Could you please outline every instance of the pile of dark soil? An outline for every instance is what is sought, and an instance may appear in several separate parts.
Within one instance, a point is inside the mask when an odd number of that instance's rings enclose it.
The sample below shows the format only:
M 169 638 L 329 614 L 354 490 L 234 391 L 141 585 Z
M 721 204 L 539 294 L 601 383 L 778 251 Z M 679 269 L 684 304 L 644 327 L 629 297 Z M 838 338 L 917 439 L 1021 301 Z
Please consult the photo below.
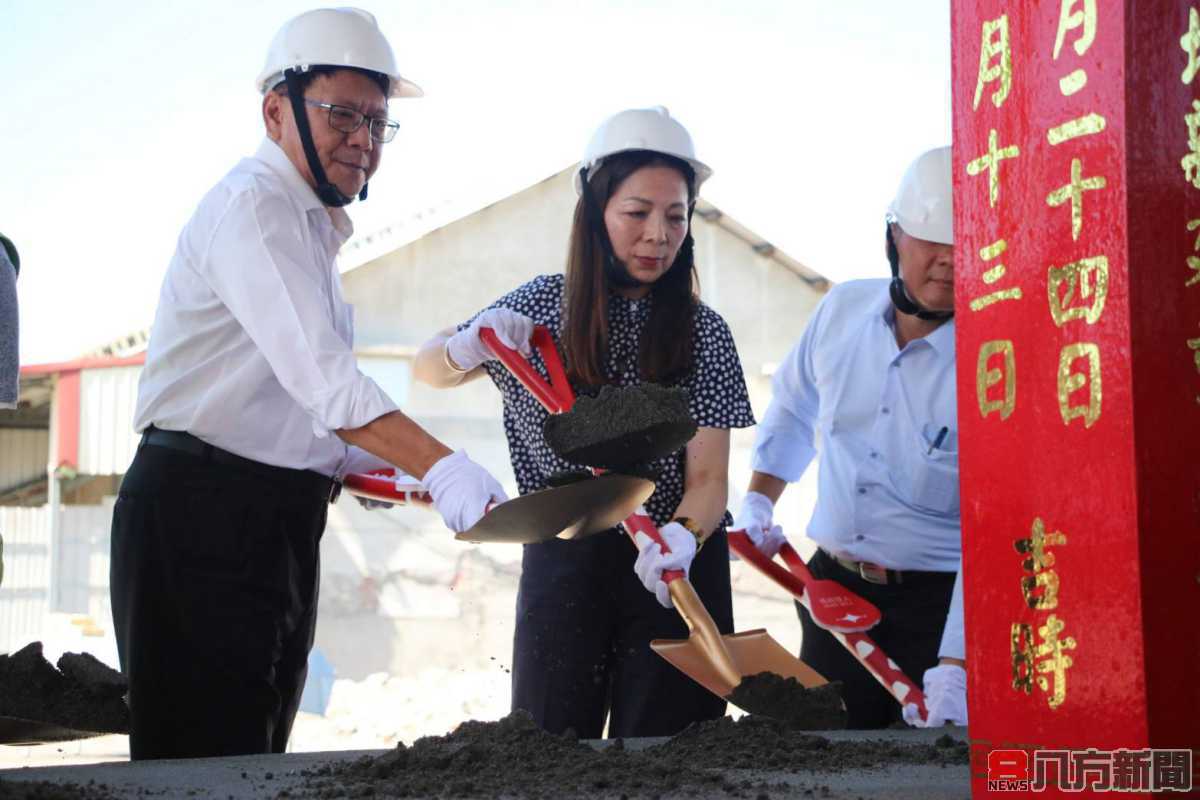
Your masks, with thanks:
M 127 690 L 125 677 L 88 654 L 64 654 L 59 660 L 57 669 L 45 659 L 41 642 L 34 642 L 10 655 L 0 655 L 0 716 L 50 723 L 78 731 L 116 733 L 128 733 L 130 724 L 129 710 L 123 698 Z
M 603 386 L 595 396 L 580 395 L 569 412 L 547 416 L 542 429 L 547 443 L 556 454 L 568 461 L 593 467 L 623 471 L 668 455 L 686 444 L 696 432 L 697 426 L 688 409 L 687 394 L 682 388 L 669 388 L 653 384 L 636 386 Z
M 881 742 L 834 742 L 798 731 L 780 721 L 749 716 L 735 722 L 729 717 L 693 726 L 663 744 L 637 751 L 627 750 L 619 739 L 600 752 L 570 736 L 555 737 L 539 729 L 526 713 L 516 712 L 495 723 L 466 722 L 449 736 L 424 738 L 378 757 L 331 764 L 307 772 L 304 790 L 279 793 L 278 798 L 421 797 L 494 797 L 543 799 L 611 797 L 632 798 L 686 797 L 695 795 L 758 798 L 785 787 L 758 780 L 731 778 L 716 770 L 745 769 L 792 772 L 837 771 L 898 763 L 925 764 L 967 764 L 967 745 L 945 737 L 935 746 L 893 744 Z
M 39 781 L 11 781 L 0 779 L 0 797 L 4 800 L 118 800 L 117 796 L 111 793 L 106 785 L 93 783 L 85 784 L 66 783 L 62 784 Z
M 841 693 L 841 683 L 828 683 L 809 690 L 794 678 L 781 676 L 770 671 L 743 678 L 728 698 L 730 702 L 749 713 L 769 716 L 786 723 L 792 728 L 800 730 L 823 730 L 844 729 L 848 720 Z

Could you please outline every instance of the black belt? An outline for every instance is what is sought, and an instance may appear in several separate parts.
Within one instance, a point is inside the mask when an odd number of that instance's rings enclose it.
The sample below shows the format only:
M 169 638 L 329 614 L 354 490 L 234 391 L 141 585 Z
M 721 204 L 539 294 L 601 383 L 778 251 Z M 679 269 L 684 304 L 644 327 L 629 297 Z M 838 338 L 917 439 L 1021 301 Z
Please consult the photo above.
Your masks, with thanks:
M 849 572 L 854 573 L 867 582 L 882 585 L 911 583 L 924 583 L 940 580 L 954 580 L 956 573 L 952 572 L 909 570 L 893 570 L 870 562 L 858 561 L 838 556 L 820 547 L 819 553 Z
M 330 503 L 337 502 L 342 486 L 340 482 L 313 471 L 274 466 L 240 456 L 207 443 L 187 432 L 164 430 L 151 426 L 144 431 L 139 447 L 149 445 L 167 448 L 187 453 L 217 463 L 229 465 L 292 486 L 298 491 L 327 498 Z

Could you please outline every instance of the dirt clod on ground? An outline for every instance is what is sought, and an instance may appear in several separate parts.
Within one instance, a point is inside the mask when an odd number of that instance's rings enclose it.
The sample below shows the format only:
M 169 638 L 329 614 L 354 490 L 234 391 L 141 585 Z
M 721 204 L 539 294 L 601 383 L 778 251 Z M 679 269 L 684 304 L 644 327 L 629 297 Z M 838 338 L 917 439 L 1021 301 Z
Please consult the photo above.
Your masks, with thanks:
M 497 722 L 467 722 L 445 737 L 427 737 L 377 757 L 332 763 L 305 773 L 305 789 L 286 792 L 289 798 L 420 797 L 587 798 L 652 798 L 702 795 L 753 798 L 808 790 L 820 795 L 819 777 L 803 787 L 795 783 L 796 773 L 838 771 L 898 763 L 925 764 L 967 764 L 967 745 L 952 741 L 944 746 L 879 742 L 835 742 L 799 731 L 778 720 L 749 716 L 736 721 L 728 717 L 692 726 L 663 744 L 641 750 L 627 750 L 620 739 L 599 751 L 569 736 L 554 736 L 540 729 L 525 712 L 515 712 Z M 791 773 L 788 786 L 739 775 L 733 778 L 716 770 L 751 770 Z
M 547 416 L 542 429 L 547 443 L 556 454 L 570 462 L 595 467 L 623 471 L 668 455 L 686 444 L 698 429 L 689 412 L 686 390 L 650 384 L 635 386 L 603 386 L 595 396 L 580 395 L 569 412 Z
M 123 698 L 128 688 L 124 676 L 87 654 L 66 654 L 58 661 L 58 670 L 45 659 L 41 642 L 34 642 L 10 655 L 0 655 L 0 715 L 53 724 L 80 731 L 115 733 L 128 733 L 130 724 L 129 710 Z
M 768 671 L 744 678 L 728 698 L 730 702 L 749 713 L 770 716 L 800 730 L 822 730 L 845 729 L 847 721 L 847 714 L 843 703 L 840 683 L 829 683 L 810 689 L 791 677 L 784 677 Z

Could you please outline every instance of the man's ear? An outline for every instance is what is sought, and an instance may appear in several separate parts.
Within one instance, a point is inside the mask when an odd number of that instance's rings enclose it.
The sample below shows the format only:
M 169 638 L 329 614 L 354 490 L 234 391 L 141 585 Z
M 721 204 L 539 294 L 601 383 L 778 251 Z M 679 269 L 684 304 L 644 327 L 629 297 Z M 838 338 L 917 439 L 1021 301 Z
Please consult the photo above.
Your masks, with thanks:
M 287 98 L 279 93 L 272 90 L 264 95 L 262 103 L 262 114 L 265 128 L 269 138 L 276 142 L 281 141 L 286 114 L 285 107 Z

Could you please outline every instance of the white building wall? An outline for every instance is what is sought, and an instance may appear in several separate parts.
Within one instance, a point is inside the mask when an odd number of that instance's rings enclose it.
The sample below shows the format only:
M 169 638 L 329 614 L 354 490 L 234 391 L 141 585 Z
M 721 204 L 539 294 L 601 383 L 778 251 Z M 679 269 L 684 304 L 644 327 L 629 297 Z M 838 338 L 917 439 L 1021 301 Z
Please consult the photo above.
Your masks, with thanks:
M 5 489 L 23 484 L 45 476 L 48 458 L 49 430 L 43 429 L 2 428 L 0 432 L 0 489 Z
M 137 385 L 141 372 L 141 366 L 124 367 L 83 370 L 81 375 L 80 408 L 79 473 L 94 475 L 110 475 L 123 474 L 131 462 L 139 440 L 132 429 L 137 396 Z

